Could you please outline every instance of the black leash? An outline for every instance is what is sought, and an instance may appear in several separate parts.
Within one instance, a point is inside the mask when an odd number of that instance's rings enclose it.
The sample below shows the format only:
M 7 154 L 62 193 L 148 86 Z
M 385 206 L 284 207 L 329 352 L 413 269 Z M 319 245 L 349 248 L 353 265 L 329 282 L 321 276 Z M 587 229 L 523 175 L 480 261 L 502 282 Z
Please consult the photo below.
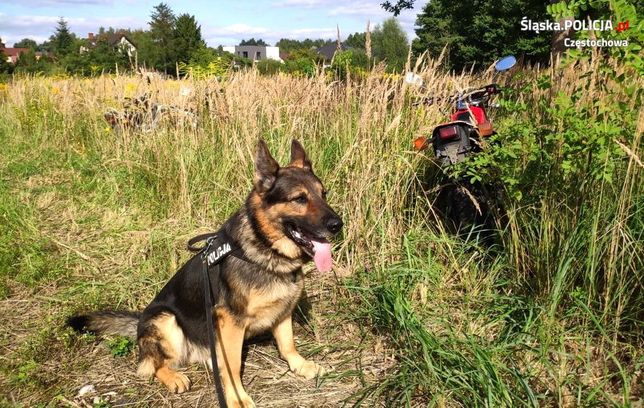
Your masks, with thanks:
M 244 256 L 240 254 L 240 248 L 221 230 L 214 233 L 208 233 L 199 235 L 192 238 L 188 241 L 188 249 L 193 252 L 198 252 L 201 256 L 203 268 L 204 288 L 204 302 L 206 314 L 208 336 L 213 376 L 214 380 L 217 397 L 221 408 L 227 408 L 216 354 L 216 336 L 215 332 L 216 322 L 216 313 L 213 313 L 213 308 L 216 298 L 213 302 L 213 291 L 216 297 L 219 293 L 220 275 L 220 263 L 229 255 L 233 255 L 242 260 L 248 261 Z M 211 266 L 215 274 L 211 282 L 209 270 Z M 199 242 L 207 242 L 204 246 L 200 247 L 194 246 Z

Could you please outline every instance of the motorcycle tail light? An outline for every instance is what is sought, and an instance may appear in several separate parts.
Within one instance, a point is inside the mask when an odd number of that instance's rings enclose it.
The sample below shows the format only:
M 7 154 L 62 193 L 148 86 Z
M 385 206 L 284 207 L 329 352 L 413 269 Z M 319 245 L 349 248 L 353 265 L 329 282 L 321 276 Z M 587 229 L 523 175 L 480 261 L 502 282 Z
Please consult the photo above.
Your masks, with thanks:
M 458 126 L 454 125 L 455 126 L 447 126 L 439 129 L 439 136 L 441 140 L 449 140 L 454 139 L 459 137 Z

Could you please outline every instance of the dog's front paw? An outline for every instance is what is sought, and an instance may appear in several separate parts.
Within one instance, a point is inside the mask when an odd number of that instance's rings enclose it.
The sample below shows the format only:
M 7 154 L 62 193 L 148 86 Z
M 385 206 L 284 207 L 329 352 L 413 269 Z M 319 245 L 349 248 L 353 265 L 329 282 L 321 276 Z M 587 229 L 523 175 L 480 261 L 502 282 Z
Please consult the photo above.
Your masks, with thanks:
M 304 360 L 300 366 L 291 368 L 294 373 L 303 377 L 307 379 L 312 379 L 316 377 L 321 376 L 326 372 L 323 367 L 310 360 Z
M 168 375 L 161 379 L 165 386 L 173 393 L 183 393 L 189 390 L 191 385 L 189 378 L 185 375 L 181 373 L 176 372 L 172 372 L 171 375 Z

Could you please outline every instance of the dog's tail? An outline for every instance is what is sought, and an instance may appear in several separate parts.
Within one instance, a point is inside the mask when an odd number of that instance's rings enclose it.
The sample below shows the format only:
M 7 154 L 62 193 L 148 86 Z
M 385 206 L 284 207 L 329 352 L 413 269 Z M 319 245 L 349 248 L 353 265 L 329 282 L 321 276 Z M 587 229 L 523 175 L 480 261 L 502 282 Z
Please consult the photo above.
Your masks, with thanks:
M 137 325 L 141 313 L 129 311 L 99 311 L 90 314 L 73 316 L 67 319 L 67 325 L 71 327 L 78 332 L 89 332 L 98 335 L 120 335 L 132 338 L 136 338 L 137 334 Z

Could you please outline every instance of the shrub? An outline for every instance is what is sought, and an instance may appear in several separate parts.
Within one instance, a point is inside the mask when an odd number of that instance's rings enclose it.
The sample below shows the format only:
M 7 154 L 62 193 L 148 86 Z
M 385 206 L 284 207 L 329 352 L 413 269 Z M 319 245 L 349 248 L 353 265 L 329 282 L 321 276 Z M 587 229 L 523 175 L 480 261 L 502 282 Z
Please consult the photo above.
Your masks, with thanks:
M 358 50 L 347 50 L 337 52 L 334 57 L 331 69 L 338 77 L 344 79 L 351 73 L 358 75 L 364 75 L 365 71 L 369 68 L 369 60 L 364 51 Z
M 282 63 L 278 61 L 270 59 L 266 59 L 264 60 L 258 61 L 255 65 L 259 72 L 263 75 L 272 75 L 277 73 L 281 71 L 282 67 Z

